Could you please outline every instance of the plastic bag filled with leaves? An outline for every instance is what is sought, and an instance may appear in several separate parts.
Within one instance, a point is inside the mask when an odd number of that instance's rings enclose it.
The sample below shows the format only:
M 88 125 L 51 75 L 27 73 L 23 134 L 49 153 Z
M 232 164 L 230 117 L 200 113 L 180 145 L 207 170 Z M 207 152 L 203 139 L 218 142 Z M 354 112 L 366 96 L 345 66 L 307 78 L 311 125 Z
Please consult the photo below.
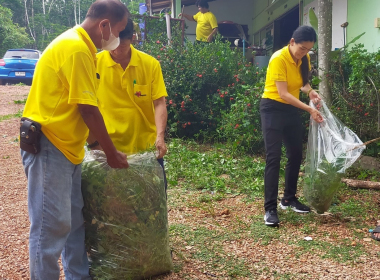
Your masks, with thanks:
M 138 154 L 128 157 L 129 169 L 113 169 L 108 166 L 104 152 L 100 151 L 91 151 L 86 153 L 85 159 L 82 168 L 82 189 L 84 200 L 84 207 L 83 211 L 86 230 L 86 245 L 91 267 L 91 274 L 96 280 L 121 279 L 142 279 L 168 272 L 172 269 L 172 263 L 169 245 L 166 195 L 162 168 L 157 161 L 153 153 Z
M 324 102 L 322 100 L 316 105 L 310 102 L 311 107 L 319 110 L 323 117 L 323 122 L 318 123 L 311 119 L 310 122 L 306 160 L 305 173 L 304 196 L 312 207 L 316 209 L 318 213 L 323 213 L 329 209 L 333 198 L 339 187 L 341 179 L 345 172 L 359 157 L 365 148 L 362 142 L 357 135 L 341 123 L 330 111 Z

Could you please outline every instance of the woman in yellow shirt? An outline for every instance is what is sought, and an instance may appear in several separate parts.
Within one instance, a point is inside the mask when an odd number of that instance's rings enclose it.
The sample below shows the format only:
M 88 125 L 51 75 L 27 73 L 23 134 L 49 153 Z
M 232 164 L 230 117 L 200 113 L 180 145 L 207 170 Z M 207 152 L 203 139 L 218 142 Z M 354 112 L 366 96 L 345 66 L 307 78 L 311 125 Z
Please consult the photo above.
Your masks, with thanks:
M 309 83 L 310 59 L 308 53 L 316 41 L 316 32 L 311 26 L 300 26 L 294 32 L 288 45 L 274 53 L 271 58 L 268 65 L 265 87 L 260 106 L 263 135 L 266 151 L 266 163 L 264 183 L 265 187 L 265 214 L 264 219 L 267 226 L 278 226 L 277 206 L 278 186 L 282 143 L 284 143 L 288 160 L 285 171 L 285 186 L 284 195 L 279 205 L 283 209 L 290 208 L 299 213 L 305 213 L 310 212 L 310 208 L 297 200 L 296 196 L 298 176 L 302 158 L 302 125 L 299 113 L 301 109 L 307 111 L 315 121 L 319 122 L 323 120 L 319 112 L 299 100 L 299 91 L 306 93 L 313 102 L 318 102 L 321 98 L 311 87 Z

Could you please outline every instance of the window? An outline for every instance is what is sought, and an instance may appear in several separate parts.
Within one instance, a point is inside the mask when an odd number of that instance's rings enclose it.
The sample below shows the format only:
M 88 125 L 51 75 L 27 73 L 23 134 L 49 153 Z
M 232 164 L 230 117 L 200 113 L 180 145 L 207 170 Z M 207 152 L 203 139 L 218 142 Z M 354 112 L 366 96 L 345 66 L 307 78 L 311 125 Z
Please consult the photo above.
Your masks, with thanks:
M 40 56 L 38 51 L 27 51 L 19 50 L 15 51 L 11 50 L 13 51 L 7 51 L 5 55 L 4 54 L 4 58 L 14 58 L 31 59 L 39 59 Z

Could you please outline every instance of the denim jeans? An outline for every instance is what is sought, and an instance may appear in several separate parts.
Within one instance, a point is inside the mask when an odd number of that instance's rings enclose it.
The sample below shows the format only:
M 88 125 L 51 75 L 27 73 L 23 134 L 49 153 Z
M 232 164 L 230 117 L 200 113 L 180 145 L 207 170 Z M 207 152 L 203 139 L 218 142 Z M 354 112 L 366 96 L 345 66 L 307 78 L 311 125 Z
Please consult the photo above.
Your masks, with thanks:
M 28 207 L 30 223 L 29 250 L 31 280 L 58 280 L 60 273 L 58 261 L 61 254 L 66 280 L 91 279 L 89 275 L 89 268 L 84 241 L 85 231 L 82 211 L 83 203 L 81 188 L 81 165 L 74 165 L 43 135 L 41 139 L 41 152 L 36 155 L 21 150 L 22 161 L 28 181 Z
M 269 99 L 262 99 L 260 105 L 260 109 L 262 128 L 266 152 L 266 163 L 264 180 L 265 190 L 265 200 L 264 207 L 266 211 L 276 209 L 277 205 L 278 190 L 280 166 L 282 151 L 281 152 L 282 143 L 284 143 L 286 150 L 286 155 L 288 159 L 285 169 L 285 186 L 283 199 L 288 201 L 296 199 L 297 184 L 302 157 L 302 135 L 303 129 L 299 113 L 299 109 L 291 105 L 279 102 Z

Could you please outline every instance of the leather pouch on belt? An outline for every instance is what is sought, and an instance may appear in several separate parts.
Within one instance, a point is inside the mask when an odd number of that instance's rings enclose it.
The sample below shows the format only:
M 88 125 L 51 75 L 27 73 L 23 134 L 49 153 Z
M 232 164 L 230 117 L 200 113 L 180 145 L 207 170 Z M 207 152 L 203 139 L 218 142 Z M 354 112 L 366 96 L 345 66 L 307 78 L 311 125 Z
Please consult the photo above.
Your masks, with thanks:
M 30 119 L 23 117 L 22 119 L 21 117 L 20 128 L 20 148 L 25 151 L 34 154 L 38 154 L 40 151 L 40 141 L 42 133 L 41 130 L 41 124 Z

